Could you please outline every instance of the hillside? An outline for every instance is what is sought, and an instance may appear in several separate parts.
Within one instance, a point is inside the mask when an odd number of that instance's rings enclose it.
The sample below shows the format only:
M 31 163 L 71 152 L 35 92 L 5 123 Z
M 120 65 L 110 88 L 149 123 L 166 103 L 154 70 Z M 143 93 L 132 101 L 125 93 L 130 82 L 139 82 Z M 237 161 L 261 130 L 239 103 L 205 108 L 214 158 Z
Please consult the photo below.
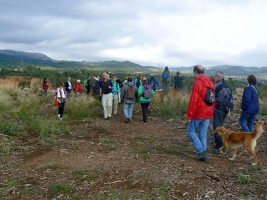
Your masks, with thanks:
M 31 53 L 19 51 L 7 50 L 0 50 L 0 68 L 16 68 L 25 67 L 29 65 L 41 67 L 50 67 L 66 69 L 86 69 L 98 71 L 108 71 L 110 70 L 118 72 L 121 71 L 132 71 L 139 72 L 156 73 L 158 74 L 162 72 L 162 68 L 150 66 L 144 66 L 128 61 L 114 61 L 116 60 L 95 62 L 89 61 L 73 61 L 59 60 L 55 60 L 42 53 Z M 257 76 L 267 76 L 267 67 L 260 67 L 262 68 L 252 67 L 234 66 L 226 65 L 217 66 L 209 67 L 205 69 L 205 74 L 209 75 L 214 75 L 216 71 L 223 71 L 226 76 L 233 76 L 244 77 L 248 75 L 253 74 Z M 192 74 L 192 66 L 188 67 L 180 67 L 170 68 L 171 72 L 182 71 L 180 72 L 185 73 Z

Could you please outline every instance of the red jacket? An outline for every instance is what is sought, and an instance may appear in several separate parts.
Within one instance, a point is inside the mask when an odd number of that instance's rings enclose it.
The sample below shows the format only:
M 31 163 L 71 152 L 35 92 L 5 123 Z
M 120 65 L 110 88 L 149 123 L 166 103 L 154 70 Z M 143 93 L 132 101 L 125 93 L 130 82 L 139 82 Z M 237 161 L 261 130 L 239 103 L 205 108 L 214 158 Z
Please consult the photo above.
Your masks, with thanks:
M 189 104 L 186 116 L 186 118 L 190 120 L 193 119 L 201 119 L 212 118 L 215 105 L 215 103 L 211 106 L 206 105 L 206 104 L 203 99 L 205 99 L 205 96 L 207 91 L 207 87 L 212 88 L 214 88 L 214 84 L 212 82 L 208 77 L 204 75 L 200 75 L 194 82 L 191 95 L 190 96 Z
M 42 85 L 42 86 L 44 89 L 48 89 L 48 85 L 46 81 L 45 83 L 43 80 Z
M 78 82 L 76 82 L 74 86 L 74 87 L 76 93 L 80 93 L 82 91 L 82 87 L 80 83 Z

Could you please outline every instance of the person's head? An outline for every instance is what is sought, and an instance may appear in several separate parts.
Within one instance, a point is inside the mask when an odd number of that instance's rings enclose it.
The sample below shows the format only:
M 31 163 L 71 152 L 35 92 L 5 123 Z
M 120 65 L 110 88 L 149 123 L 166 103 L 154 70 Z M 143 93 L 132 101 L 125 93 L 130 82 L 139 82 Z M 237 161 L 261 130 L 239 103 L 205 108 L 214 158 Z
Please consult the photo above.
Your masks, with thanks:
M 142 83 L 143 85 L 147 85 L 148 83 L 147 79 L 145 78 L 143 78 Z
M 108 75 L 105 71 L 102 75 L 103 80 L 107 80 L 108 79 Z
M 63 84 L 64 86 L 63 82 L 60 82 L 58 85 L 59 88 L 63 88 Z
M 125 80 L 128 80 L 128 77 L 125 77 Z
M 253 75 L 249 75 L 247 78 L 248 83 L 251 83 L 256 84 L 257 82 L 256 77 Z
M 142 76 L 138 76 L 138 80 L 141 80 L 142 82 Z
M 80 83 L 80 79 L 78 79 L 77 82 Z
M 165 71 L 169 71 L 168 66 L 166 66 L 164 70 Z
M 194 77 L 196 78 L 201 75 L 204 74 L 204 69 L 202 65 L 195 65 L 193 69 Z
M 113 81 L 117 81 L 115 80 L 119 79 L 115 76 L 113 76 Z
M 45 78 L 44 77 L 43 82 L 47 82 L 47 78 Z
M 128 77 L 127 82 L 132 82 L 132 77 Z
M 71 78 L 69 76 L 68 79 L 69 83 L 71 80 Z
M 181 73 L 178 71 L 175 73 L 178 75 Z
M 216 83 L 221 80 L 224 79 L 224 73 L 221 71 L 217 71 L 215 74 L 214 79 L 215 83 Z

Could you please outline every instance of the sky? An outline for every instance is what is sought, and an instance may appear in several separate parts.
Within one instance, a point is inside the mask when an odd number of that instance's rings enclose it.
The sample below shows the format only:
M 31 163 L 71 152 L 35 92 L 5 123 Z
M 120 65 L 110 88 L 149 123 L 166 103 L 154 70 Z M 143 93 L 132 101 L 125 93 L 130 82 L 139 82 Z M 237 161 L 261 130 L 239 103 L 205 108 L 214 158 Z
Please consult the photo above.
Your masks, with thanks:
M 15 0 L 0 0 L 0 49 L 9 49 L 22 51 L 43 53 L 55 60 L 100 61 L 116 60 L 121 61 L 130 61 L 141 65 L 178 67 L 199 64 L 204 66 L 227 65 L 236 65 L 262 67 L 267 65 L 267 0 L 261 0 L 128 0 Z

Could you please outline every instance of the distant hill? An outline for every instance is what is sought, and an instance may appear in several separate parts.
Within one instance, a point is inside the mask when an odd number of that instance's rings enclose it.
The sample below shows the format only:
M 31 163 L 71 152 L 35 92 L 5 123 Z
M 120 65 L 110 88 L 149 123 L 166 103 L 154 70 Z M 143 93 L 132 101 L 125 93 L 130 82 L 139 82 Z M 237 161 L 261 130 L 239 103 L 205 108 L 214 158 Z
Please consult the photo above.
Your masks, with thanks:
M 43 60 L 52 61 L 52 59 L 44 54 L 40 53 L 32 53 L 19 51 L 9 50 L 0 50 L 0 53 L 6 55 L 11 56 L 13 57 L 22 59 L 22 58 L 27 60 L 28 59 L 32 59 L 39 60 L 37 59 Z
M 101 70 L 109 71 L 107 70 L 120 71 L 130 71 L 151 73 L 155 73 L 157 74 L 162 73 L 163 68 L 156 67 L 150 66 L 144 66 L 128 61 L 113 61 L 115 60 L 107 61 L 92 62 L 88 61 L 64 61 L 54 60 L 46 55 L 41 53 L 32 53 L 19 51 L 9 50 L 0 50 L 0 68 L 14 68 L 25 67 L 31 65 L 41 67 L 50 67 L 66 69 L 81 69 L 81 68 L 98 71 Z M 262 68 L 252 67 L 235 66 L 225 65 L 216 66 L 210 67 L 205 68 L 205 73 L 209 76 L 214 75 L 218 71 L 223 71 L 226 76 L 233 76 L 244 77 L 248 75 L 253 74 L 257 76 L 267 76 L 267 67 L 260 67 Z M 192 66 L 188 67 L 180 67 L 170 68 L 172 73 L 179 71 L 183 73 L 192 74 L 193 67 Z
M 214 74 L 218 71 L 222 71 L 227 76 L 246 76 L 252 74 L 258 76 L 263 76 L 263 75 L 267 76 L 267 67 L 260 67 L 262 68 L 252 67 L 234 66 L 227 65 L 223 65 L 221 66 L 217 66 L 209 67 L 205 68 L 205 74 L 209 76 L 215 75 Z M 175 71 L 179 71 L 183 73 L 192 73 L 193 68 L 192 66 L 190 67 L 184 67 L 170 68 Z

